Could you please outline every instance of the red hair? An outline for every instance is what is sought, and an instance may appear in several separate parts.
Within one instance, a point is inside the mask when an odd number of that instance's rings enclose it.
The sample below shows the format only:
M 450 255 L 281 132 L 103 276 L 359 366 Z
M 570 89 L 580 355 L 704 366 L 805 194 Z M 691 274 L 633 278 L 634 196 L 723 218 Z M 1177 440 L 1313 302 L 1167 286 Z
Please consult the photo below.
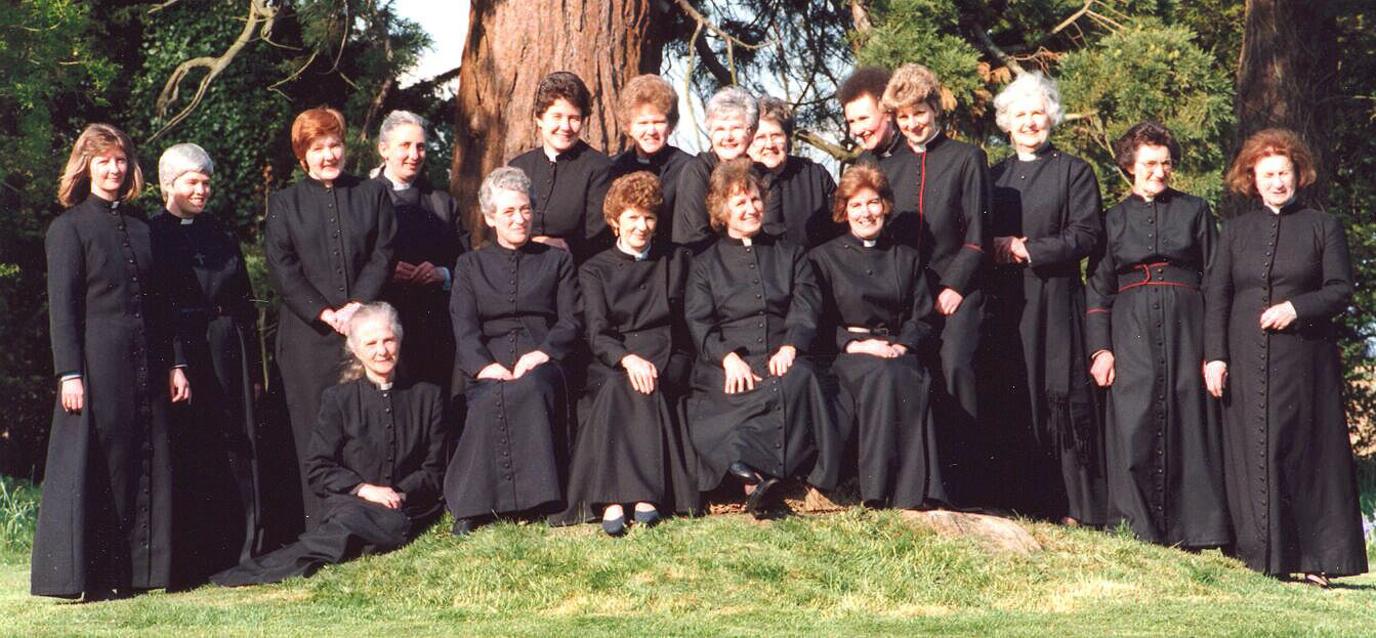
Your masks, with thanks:
M 322 137 L 332 135 L 338 138 L 341 142 L 345 140 L 346 128 L 345 121 L 341 111 L 328 107 L 316 107 L 300 113 L 294 120 L 291 130 L 291 139 L 292 149 L 297 159 L 304 163 L 306 152 L 315 140 Z
M 1259 197 L 1254 170 L 1257 163 L 1266 157 L 1279 155 L 1289 158 L 1293 164 L 1297 189 L 1307 187 L 1316 181 L 1316 168 L 1312 153 L 1296 133 L 1287 129 L 1272 128 L 1257 132 L 1247 139 L 1225 176 L 1225 183 L 1234 193 L 1251 198 Z

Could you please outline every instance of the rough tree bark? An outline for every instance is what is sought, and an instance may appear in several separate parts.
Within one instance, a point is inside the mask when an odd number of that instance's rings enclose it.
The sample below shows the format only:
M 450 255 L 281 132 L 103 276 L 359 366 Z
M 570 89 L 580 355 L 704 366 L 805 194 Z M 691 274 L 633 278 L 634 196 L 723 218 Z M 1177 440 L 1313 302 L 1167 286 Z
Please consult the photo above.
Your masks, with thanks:
M 1266 128 L 1282 127 L 1294 130 L 1311 146 L 1318 164 L 1319 180 L 1307 194 L 1315 203 L 1324 203 L 1333 159 L 1330 135 L 1332 109 L 1329 105 L 1335 94 L 1338 68 L 1337 49 L 1337 26 L 1330 2 L 1323 0 L 1247 0 L 1243 41 L 1238 71 L 1235 107 L 1238 120 L 1235 152 L 1251 134 Z M 1236 212 L 1239 201 L 1228 207 Z
M 561 70 L 576 72 L 587 84 L 593 97 L 592 112 L 584 125 L 584 139 L 595 148 L 615 153 L 621 146 L 620 128 L 613 112 L 622 86 L 636 74 L 659 71 L 671 21 L 666 2 L 649 0 L 474 0 L 462 64 L 455 125 L 455 149 L 451 175 L 451 191 L 469 215 L 476 214 L 478 185 L 488 172 L 539 143 L 533 120 L 533 100 L 537 84 L 548 73 Z

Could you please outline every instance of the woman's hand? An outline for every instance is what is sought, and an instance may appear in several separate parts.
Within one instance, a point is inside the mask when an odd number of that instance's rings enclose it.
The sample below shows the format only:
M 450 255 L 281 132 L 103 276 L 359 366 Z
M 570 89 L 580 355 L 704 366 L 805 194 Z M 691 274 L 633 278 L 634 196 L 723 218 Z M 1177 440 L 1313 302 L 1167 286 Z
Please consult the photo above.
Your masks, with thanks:
M 1110 387 L 1116 379 L 1115 358 L 1113 353 L 1108 350 L 1101 350 L 1095 354 L 1093 358 L 1090 372 L 1097 385 L 1101 387 Z
M 509 381 L 514 379 L 512 372 L 497 362 L 493 362 L 484 367 L 475 377 L 480 380 L 486 380 Z
M 79 414 L 84 408 L 84 384 L 81 377 L 75 377 L 61 381 L 60 390 L 60 394 L 61 404 L 65 412 L 72 414 Z
M 335 317 L 337 324 L 335 327 L 335 331 L 347 337 L 349 333 L 349 324 L 353 316 L 362 306 L 361 302 L 352 301 L 335 311 Z
M 958 309 L 963 301 L 963 295 L 953 289 L 946 287 L 939 294 L 936 301 L 936 309 L 942 315 L 948 316 L 954 314 Z
M 518 379 L 531 370 L 549 361 L 550 357 L 542 351 L 534 350 L 523 355 L 519 358 L 513 367 L 511 374 L 513 380 Z
M 417 285 L 426 286 L 431 286 L 440 284 L 445 280 L 440 273 L 440 269 L 427 260 L 416 265 L 413 280 Z
M 335 309 L 327 308 L 321 312 L 318 318 L 321 322 L 325 324 L 337 332 L 341 331 L 339 326 L 338 315 Z
M 784 376 L 792 366 L 796 357 L 796 347 L 789 345 L 781 346 L 781 347 L 770 359 L 768 363 L 768 367 L 772 375 L 778 377 Z
M 1228 371 L 1226 361 L 1208 361 L 1204 366 L 1203 372 L 1206 389 L 1210 395 L 1216 398 L 1221 398 L 1226 388 Z
M 181 367 L 170 369 L 169 378 L 169 391 L 172 403 L 176 403 L 190 400 L 191 396 L 191 390 L 189 381 Z
M 654 364 L 634 354 L 629 354 L 622 358 L 620 363 L 626 371 L 633 389 L 643 394 L 651 394 L 655 389 L 657 377 L 657 369 Z
M 857 354 L 864 354 L 884 358 L 895 358 L 907 352 L 905 347 L 902 352 L 895 349 L 903 346 L 894 346 L 882 340 L 876 339 L 865 339 L 867 340 L 853 341 L 846 344 L 846 353 Z
M 1279 331 L 1288 328 L 1297 318 L 1297 312 L 1291 302 L 1287 301 L 1272 306 L 1263 312 L 1260 319 L 1260 328 L 1264 330 Z
M 391 487 L 362 483 L 355 494 L 364 500 L 378 504 L 390 509 L 399 509 L 405 501 L 405 494 L 397 492 Z
M 1009 242 L 1008 249 L 1012 257 L 1011 263 L 1026 263 L 1030 262 L 1030 255 L 1027 250 L 1026 245 L 1027 237 L 1011 237 Z
M 391 278 L 393 283 L 405 285 L 413 282 L 417 270 L 417 266 L 403 261 L 397 261 L 393 274 Z
M 532 241 L 540 243 L 566 251 L 570 250 L 567 242 L 563 238 L 540 235 L 531 238 Z
M 726 378 L 724 392 L 729 395 L 753 390 L 756 383 L 763 379 L 754 373 L 749 366 L 737 353 L 733 352 L 725 356 L 722 363 Z

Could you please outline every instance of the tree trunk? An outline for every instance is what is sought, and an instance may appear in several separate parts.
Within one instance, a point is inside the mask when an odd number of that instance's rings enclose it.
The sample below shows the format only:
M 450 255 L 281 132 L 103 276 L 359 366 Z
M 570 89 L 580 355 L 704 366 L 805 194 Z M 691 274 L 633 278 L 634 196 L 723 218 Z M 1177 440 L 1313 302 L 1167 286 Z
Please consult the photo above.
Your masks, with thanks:
M 1315 155 L 1319 179 L 1306 194 L 1314 204 L 1323 204 L 1332 170 L 1331 128 L 1332 100 L 1336 92 L 1337 69 L 1337 25 L 1329 2 L 1322 0 L 1247 0 L 1244 33 L 1238 72 L 1235 106 L 1238 122 L 1235 152 L 1250 135 L 1265 128 L 1278 127 L 1294 130 L 1308 143 Z M 1230 207 L 1235 212 L 1240 202 L 1234 201 Z
M 592 96 L 592 111 L 584 122 L 583 137 L 592 147 L 611 152 L 619 151 L 622 139 L 614 108 L 624 83 L 636 74 L 659 72 L 670 20 L 665 3 L 649 0 L 474 0 L 462 64 L 455 125 L 455 148 L 451 176 L 451 192 L 477 224 L 477 191 L 484 176 L 520 153 L 540 144 L 532 113 L 535 88 L 546 74 L 559 70 L 575 72 L 585 81 Z

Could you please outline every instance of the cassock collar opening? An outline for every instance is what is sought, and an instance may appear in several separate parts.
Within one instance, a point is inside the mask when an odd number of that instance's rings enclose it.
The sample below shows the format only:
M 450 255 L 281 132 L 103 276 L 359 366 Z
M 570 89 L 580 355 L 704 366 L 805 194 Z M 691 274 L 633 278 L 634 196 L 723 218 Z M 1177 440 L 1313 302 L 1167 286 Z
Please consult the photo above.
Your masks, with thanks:
M 122 205 L 122 201 L 118 199 L 111 201 L 104 198 L 94 193 L 90 193 L 85 201 L 95 207 L 101 210 L 112 212 L 117 212 Z
M 1163 191 L 1150 200 L 1148 200 L 1135 192 L 1130 193 L 1129 200 L 1134 202 L 1143 206 L 1147 206 L 1153 203 L 1158 203 L 1165 204 L 1170 202 L 1176 192 L 1173 188 L 1168 187 Z

